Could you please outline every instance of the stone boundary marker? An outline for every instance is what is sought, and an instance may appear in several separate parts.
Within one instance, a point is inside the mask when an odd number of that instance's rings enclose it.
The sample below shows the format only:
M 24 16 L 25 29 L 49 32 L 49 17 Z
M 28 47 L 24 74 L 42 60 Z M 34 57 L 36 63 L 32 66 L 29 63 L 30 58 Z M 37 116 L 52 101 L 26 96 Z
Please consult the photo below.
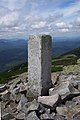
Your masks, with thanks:
M 43 35 L 35 36 L 37 35 L 33 35 L 29 37 L 28 44 L 28 80 L 30 88 L 29 89 L 31 93 L 35 96 L 46 95 L 48 94 L 48 91 L 52 84 L 51 81 L 51 64 L 52 48 L 52 39 L 50 35 Z

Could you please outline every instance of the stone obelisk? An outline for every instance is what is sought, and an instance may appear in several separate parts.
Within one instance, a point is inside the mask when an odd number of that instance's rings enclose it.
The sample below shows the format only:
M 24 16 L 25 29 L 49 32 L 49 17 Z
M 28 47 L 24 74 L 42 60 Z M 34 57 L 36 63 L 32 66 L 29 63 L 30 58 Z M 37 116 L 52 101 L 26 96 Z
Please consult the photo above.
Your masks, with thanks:
M 51 64 L 52 48 L 52 39 L 50 35 L 42 35 L 36 36 L 38 35 L 33 35 L 29 37 L 28 44 L 28 80 L 30 87 L 30 89 L 29 89 L 32 94 L 37 97 L 41 95 L 47 95 L 48 93 L 48 91 L 52 84 L 51 81 Z

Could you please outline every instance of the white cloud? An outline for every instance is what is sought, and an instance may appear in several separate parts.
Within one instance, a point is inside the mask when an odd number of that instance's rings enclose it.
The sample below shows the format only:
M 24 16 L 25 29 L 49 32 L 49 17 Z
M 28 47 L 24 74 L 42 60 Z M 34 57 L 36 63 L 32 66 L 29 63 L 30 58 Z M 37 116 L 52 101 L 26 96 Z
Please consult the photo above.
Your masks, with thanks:
M 34 28 L 42 28 L 46 26 L 46 21 L 39 21 L 41 22 L 37 22 L 30 27 Z
M 13 12 L 6 14 L 6 15 L 1 17 L 0 20 L 0 26 L 7 27 L 5 26 L 9 27 L 13 26 L 11 27 L 15 26 L 18 21 L 19 15 L 17 12 Z
M 37 33 L 46 33 L 44 32 L 48 33 L 52 33 L 52 34 L 56 32 L 58 35 L 61 32 L 66 32 L 66 33 L 70 32 L 74 30 L 75 31 L 79 31 L 80 27 L 80 0 L 77 0 L 72 2 L 68 5 L 65 4 L 71 1 L 67 0 L 62 1 L 58 0 L 40 0 L 42 1 L 36 0 L 0 0 L 0 33 L 2 30 L 2 34 L 18 35 L 19 37 L 20 33 L 22 36 L 22 34 L 27 36 L 28 34 Z
M 69 30 L 67 27 L 66 29 L 64 28 L 60 30 L 63 32 L 68 32 Z

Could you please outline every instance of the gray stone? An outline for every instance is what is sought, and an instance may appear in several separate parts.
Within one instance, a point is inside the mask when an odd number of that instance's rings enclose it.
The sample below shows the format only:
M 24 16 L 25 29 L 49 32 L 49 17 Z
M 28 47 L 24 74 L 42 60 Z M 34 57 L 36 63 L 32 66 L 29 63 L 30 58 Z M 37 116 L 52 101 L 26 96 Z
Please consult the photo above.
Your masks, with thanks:
M 31 88 L 29 88 L 32 94 L 34 94 L 35 97 L 36 95 L 36 97 L 40 95 L 47 95 L 48 93 L 48 91 L 52 84 L 51 79 L 51 57 L 52 41 L 51 36 L 47 35 L 42 35 L 38 36 L 34 35 L 36 36 L 30 36 L 28 43 L 28 80 L 30 87 Z
M 2 115 L 2 120 L 9 120 L 14 118 L 14 116 L 10 113 L 4 113 L 6 114 Z
M 24 120 L 40 120 L 37 116 L 35 111 L 34 111 L 30 113 L 29 113 Z
M 24 120 L 25 118 L 25 113 L 24 113 L 20 111 L 15 117 L 17 120 Z
M 28 113 L 30 113 L 32 111 L 38 111 L 39 109 L 39 103 L 35 100 L 34 100 L 30 103 L 32 104 L 28 107 L 27 112 Z
M 65 105 L 67 106 L 65 107 L 70 107 L 70 108 L 75 106 L 77 104 L 73 101 L 66 101 Z
M 80 92 L 80 83 L 78 83 L 78 89 Z
M 68 120 L 63 117 L 64 116 L 57 115 L 55 116 L 54 116 L 53 120 Z
M 10 94 L 10 100 L 11 100 L 18 103 L 20 101 L 21 95 L 20 93 L 16 94 L 12 94 L 14 93 Z
M 38 102 L 39 102 L 44 105 L 49 107 L 53 107 L 51 108 L 55 107 L 56 107 L 56 106 L 60 101 L 60 96 L 57 94 L 50 96 L 39 96 L 38 98 Z
M 73 120 L 73 118 L 74 118 L 76 114 L 80 113 L 80 105 L 76 105 L 73 107 L 69 108 L 65 106 L 63 107 L 57 107 L 56 110 L 58 114 L 63 116 L 68 120 Z
M 69 82 L 70 81 L 64 81 L 66 82 L 62 82 L 58 85 L 53 88 L 52 87 L 49 91 L 49 95 L 53 95 L 57 93 L 61 96 L 62 100 L 66 99 L 66 100 L 70 97 L 72 97 L 80 94 L 80 92 L 72 86 Z
M 76 96 L 78 97 L 75 97 L 71 100 L 77 104 L 80 104 L 80 96 Z
M 10 100 L 10 92 L 9 94 L 8 90 L 4 90 L 6 91 L 0 93 L 1 97 L 1 100 L 5 102 Z
M 7 88 L 6 85 L 0 85 L 0 92 L 4 92 Z
M 19 88 L 20 86 L 20 91 L 18 92 L 23 93 L 26 91 L 27 91 L 28 87 L 28 86 L 29 85 L 20 83 Z
M 80 120 L 80 112 L 78 112 L 78 113 L 74 115 L 73 120 Z
M 55 113 L 54 112 L 50 113 L 46 112 L 42 114 L 41 113 L 40 119 L 43 120 L 53 120 L 53 119 L 55 115 Z
M 17 107 L 17 110 L 20 111 L 26 102 L 28 102 L 27 98 L 23 95 L 25 94 L 22 94 L 20 100 L 20 101 Z
M 51 119 L 49 115 L 50 114 L 45 113 L 43 114 L 41 114 L 40 119 L 43 120 L 50 120 Z

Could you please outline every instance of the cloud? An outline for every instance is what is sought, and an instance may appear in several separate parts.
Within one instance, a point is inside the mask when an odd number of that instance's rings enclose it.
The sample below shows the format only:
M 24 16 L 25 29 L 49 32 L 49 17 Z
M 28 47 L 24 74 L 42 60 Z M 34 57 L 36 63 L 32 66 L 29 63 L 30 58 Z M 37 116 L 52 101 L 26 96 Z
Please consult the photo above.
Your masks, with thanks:
M 74 30 L 76 36 L 76 33 L 79 33 L 80 25 L 80 0 L 66 0 L 62 1 L 58 0 L 40 0 L 42 1 L 36 0 L 0 0 L 0 33 L 2 37 L 2 34 L 4 38 L 4 34 L 9 36 L 13 36 L 13 35 L 17 37 L 18 36 L 23 36 L 25 37 L 30 34 L 47 33 L 54 34 L 55 32 L 58 36 L 59 35 L 64 32 L 68 33 L 69 31 L 72 35 Z
M 10 13 L 9 13 L 5 15 L 0 18 L 0 26 L 7 27 L 12 27 L 16 25 L 18 21 L 19 15 L 17 12 L 12 12 Z
M 46 21 L 42 21 L 38 22 L 32 25 L 31 27 L 34 28 L 42 28 L 46 26 Z

